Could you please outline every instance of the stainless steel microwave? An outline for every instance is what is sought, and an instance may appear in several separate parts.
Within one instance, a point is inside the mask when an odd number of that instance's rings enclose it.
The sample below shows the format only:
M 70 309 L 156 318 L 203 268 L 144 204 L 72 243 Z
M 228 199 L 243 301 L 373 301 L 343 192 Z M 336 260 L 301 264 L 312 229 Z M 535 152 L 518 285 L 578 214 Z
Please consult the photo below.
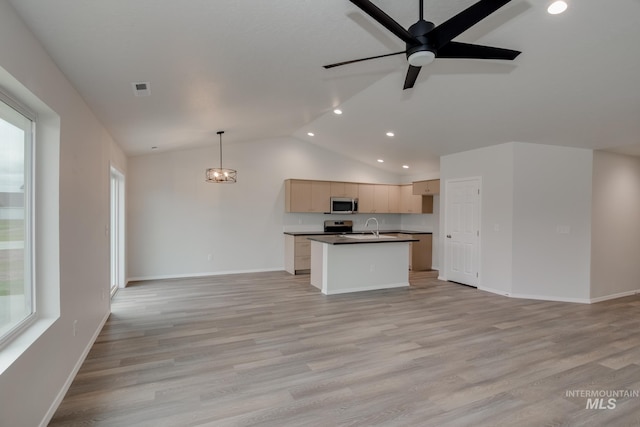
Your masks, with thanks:
M 330 197 L 331 214 L 352 214 L 358 212 L 358 198 L 336 197 Z

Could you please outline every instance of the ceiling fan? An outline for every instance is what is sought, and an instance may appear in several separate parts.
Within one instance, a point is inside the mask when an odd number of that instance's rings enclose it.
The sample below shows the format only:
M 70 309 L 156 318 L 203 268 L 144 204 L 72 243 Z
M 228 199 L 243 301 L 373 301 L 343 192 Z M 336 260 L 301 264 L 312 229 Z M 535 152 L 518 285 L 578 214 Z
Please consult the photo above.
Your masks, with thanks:
M 325 69 L 373 59 L 406 53 L 409 65 L 403 89 L 413 88 L 422 66 L 429 64 L 437 57 L 442 58 L 460 58 L 514 60 L 521 52 L 513 50 L 451 41 L 456 37 L 509 2 L 511 0 L 481 0 L 438 26 L 423 19 L 423 0 L 419 0 L 419 11 L 420 19 L 407 30 L 369 0 L 349 0 L 379 23 L 406 43 L 406 50 L 398 52 L 336 63 L 324 66 Z

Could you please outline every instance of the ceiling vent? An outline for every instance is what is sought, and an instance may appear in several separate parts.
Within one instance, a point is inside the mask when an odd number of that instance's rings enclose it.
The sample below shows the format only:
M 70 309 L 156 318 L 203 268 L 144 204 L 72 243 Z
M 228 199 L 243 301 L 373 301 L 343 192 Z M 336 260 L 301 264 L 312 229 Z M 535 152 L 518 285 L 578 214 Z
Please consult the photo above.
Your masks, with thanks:
M 148 82 L 133 82 L 132 85 L 134 93 L 134 96 L 139 97 L 145 96 L 149 96 L 150 94 L 150 83 Z

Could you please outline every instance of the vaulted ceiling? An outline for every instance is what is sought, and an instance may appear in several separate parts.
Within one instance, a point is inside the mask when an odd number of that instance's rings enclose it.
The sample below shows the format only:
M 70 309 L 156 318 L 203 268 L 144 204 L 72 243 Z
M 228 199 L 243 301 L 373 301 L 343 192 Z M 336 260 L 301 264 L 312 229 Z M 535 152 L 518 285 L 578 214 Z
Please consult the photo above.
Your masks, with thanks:
M 636 43 L 640 40 L 640 0 L 567 0 L 569 9 L 559 16 L 546 13 L 550 1 L 514 0 L 455 39 L 461 41 L 518 50 L 524 52 L 513 62 L 459 59 L 438 59 L 424 67 L 413 89 L 402 91 L 407 64 L 403 54 L 326 70 L 321 65 L 403 50 L 405 44 L 347 0 L 108 0 L 9 0 L 127 155 L 138 155 L 157 150 L 173 150 L 217 144 L 217 130 L 225 130 L 225 145 L 291 135 L 399 174 L 438 169 L 438 156 L 485 146 L 514 141 L 599 149 L 614 148 L 630 154 L 640 154 L 640 57 Z M 475 0 L 425 0 L 425 18 L 438 25 L 473 4 Z M 372 0 L 375 4 L 406 28 L 418 20 L 418 0 Z M 150 96 L 136 97 L 131 83 L 149 82 Z M 338 106 L 345 112 L 338 117 L 331 111 Z M 394 131 L 393 139 L 384 133 Z

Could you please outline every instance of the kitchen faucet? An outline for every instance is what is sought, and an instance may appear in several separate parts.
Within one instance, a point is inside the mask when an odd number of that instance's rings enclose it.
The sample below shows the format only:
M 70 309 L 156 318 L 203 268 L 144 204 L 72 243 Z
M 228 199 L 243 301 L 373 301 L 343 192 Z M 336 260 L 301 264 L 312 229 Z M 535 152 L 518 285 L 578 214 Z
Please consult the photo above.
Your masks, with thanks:
M 364 227 L 365 229 L 368 227 L 369 221 L 373 220 L 376 224 L 376 230 L 371 232 L 375 235 L 373 236 L 375 236 L 379 238 L 379 225 L 378 220 L 374 217 L 372 217 L 367 219 Z

